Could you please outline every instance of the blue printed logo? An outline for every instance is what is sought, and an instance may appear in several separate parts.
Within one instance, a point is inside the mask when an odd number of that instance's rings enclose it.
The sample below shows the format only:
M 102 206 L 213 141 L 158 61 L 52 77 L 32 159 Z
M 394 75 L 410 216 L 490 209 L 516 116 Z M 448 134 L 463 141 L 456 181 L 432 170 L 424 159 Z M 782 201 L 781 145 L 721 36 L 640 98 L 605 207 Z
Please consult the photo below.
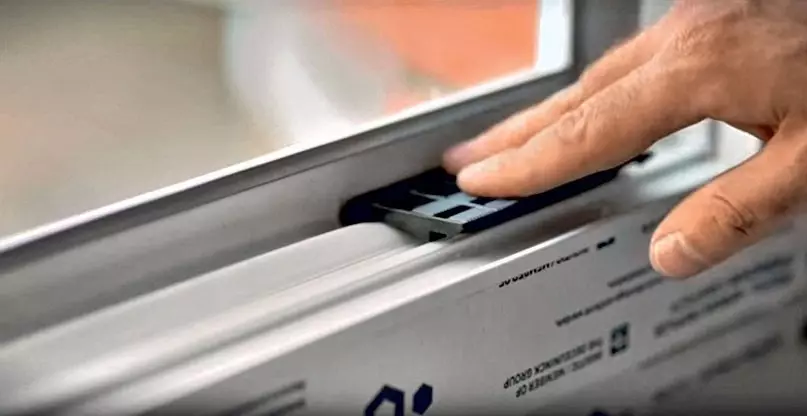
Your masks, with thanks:
M 401 390 L 385 384 L 381 389 L 367 406 L 364 411 L 364 416 L 374 416 L 378 410 L 384 403 L 388 402 L 394 406 L 394 416 L 404 416 L 406 402 L 405 397 L 405 393 Z M 424 415 L 431 405 L 433 401 L 433 387 L 427 384 L 421 384 L 414 394 L 412 400 L 412 412 L 418 415 Z

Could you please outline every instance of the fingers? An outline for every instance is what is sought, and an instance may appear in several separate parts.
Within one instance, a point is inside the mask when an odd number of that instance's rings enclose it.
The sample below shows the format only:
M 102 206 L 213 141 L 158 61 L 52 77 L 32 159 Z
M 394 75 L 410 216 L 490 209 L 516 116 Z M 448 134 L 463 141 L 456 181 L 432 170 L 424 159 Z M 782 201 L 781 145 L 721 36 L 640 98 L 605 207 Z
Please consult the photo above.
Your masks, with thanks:
M 659 32 L 656 27 L 649 29 L 615 48 L 594 64 L 586 71 L 578 82 L 554 95 L 540 104 L 516 114 L 475 139 L 448 150 L 444 156 L 444 166 L 449 172 L 456 173 L 467 165 L 484 159 L 506 149 L 520 146 L 535 134 L 550 125 L 567 112 L 575 108 L 594 94 L 626 75 L 632 70 L 650 59 L 655 50 L 654 44 Z
M 516 114 L 474 139 L 449 149 L 443 156 L 443 166 L 449 172 L 455 174 L 468 165 L 483 159 L 509 148 L 520 146 L 530 138 L 535 132 L 539 131 L 563 114 L 581 103 L 583 99 L 582 89 L 578 83 L 560 91 L 541 103 Z
M 686 70 L 677 70 L 674 65 L 653 60 L 596 94 L 577 108 L 567 113 L 520 147 L 508 149 L 462 170 L 458 176 L 458 183 L 465 192 L 481 196 L 506 197 L 530 195 L 598 171 L 610 168 L 626 161 L 645 150 L 656 140 L 702 119 L 702 115 L 695 106 L 690 105 L 692 88 Z
M 654 267 L 659 273 L 672 277 L 682 278 L 694 275 L 725 260 L 733 254 L 764 237 L 787 217 L 800 209 L 807 194 L 807 146 L 798 143 L 780 132 L 761 152 L 740 166 L 728 172 L 692 195 L 683 202 L 659 225 L 652 239 L 650 258 Z M 807 134 L 807 128 L 796 133 L 801 136 Z

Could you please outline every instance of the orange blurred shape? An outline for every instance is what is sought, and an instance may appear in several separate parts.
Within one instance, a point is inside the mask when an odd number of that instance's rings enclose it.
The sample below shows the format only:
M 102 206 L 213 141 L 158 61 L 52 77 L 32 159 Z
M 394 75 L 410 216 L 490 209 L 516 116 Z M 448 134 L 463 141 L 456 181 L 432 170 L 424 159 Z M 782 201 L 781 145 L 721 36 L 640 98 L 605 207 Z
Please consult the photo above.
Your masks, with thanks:
M 421 103 L 429 101 L 429 97 L 425 92 L 411 91 L 400 89 L 389 91 L 387 93 L 384 110 L 386 114 L 394 114 L 414 106 Z
M 338 12 L 346 22 L 363 36 L 367 35 L 386 45 L 402 60 L 409 70 L 452 88 L 464 88 L 531 67 L 536 60 L 536 52 L 538 13 L 538 0 L 372 0 L 354 1 L 336 1 Z

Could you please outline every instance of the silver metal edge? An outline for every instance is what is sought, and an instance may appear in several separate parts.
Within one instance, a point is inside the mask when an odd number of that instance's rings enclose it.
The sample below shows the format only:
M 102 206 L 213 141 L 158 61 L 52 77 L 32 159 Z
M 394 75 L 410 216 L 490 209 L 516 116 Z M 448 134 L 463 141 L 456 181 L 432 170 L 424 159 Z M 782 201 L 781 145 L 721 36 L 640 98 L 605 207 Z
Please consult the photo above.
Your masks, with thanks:
M 0 265 L 11 257 L 29 259 L 92 239 L 96 236 L 109 234 L 187 210 L 197 206 L 236 194 L 354 154 L 400 141 L 416 139 L 426 132 L 451 123 L 459 123 L 472 117 L 482 119 L 489 110 L 505 107 L 523 108 L 535 102 L 549 90 L 557 90 L 573 82 L 583 69 L 616 41 L 629 35 L 638 27 L 640 0 L 614 0 L 607 2 L 592 0 L 573 0 L 573 68 L 550 76 L 537 73 L 517 76 L 481 87 L 368 126 L 355 134 L 326 143 L 294 146 L 205 175 L 34 229 L 0 240 Z M 491 125 L 499 120 L 487 120 Z

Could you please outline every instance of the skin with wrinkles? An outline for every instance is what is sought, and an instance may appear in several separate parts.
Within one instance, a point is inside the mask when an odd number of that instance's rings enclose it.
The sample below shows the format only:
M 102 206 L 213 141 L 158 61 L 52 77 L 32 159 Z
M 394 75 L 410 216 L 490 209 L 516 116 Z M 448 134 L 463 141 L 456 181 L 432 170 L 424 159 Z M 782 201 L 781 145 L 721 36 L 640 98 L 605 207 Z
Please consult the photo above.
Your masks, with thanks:
M 687 197 L 658 227 L 651 241 L 650 260 L 655 270 L 670 277 L 687 278 L 719 263 L 770 233 L 782 221 L 803 209 L 807 196 L 807 0 L 679 0 L 663 19 L 612 50 L 586 70 L 577 83 L 542 102 L 506 120 L 474 139 L 446 151 L 443 162 L 448 171 L 458 174 L 459 187 L 471 194 L 494 197 L 512 197 L 533 194 L 626 161 L 643 151 L 662 137 L 705 119 L 718 119 L 747 132 L 764 142 L 763 150 Z

